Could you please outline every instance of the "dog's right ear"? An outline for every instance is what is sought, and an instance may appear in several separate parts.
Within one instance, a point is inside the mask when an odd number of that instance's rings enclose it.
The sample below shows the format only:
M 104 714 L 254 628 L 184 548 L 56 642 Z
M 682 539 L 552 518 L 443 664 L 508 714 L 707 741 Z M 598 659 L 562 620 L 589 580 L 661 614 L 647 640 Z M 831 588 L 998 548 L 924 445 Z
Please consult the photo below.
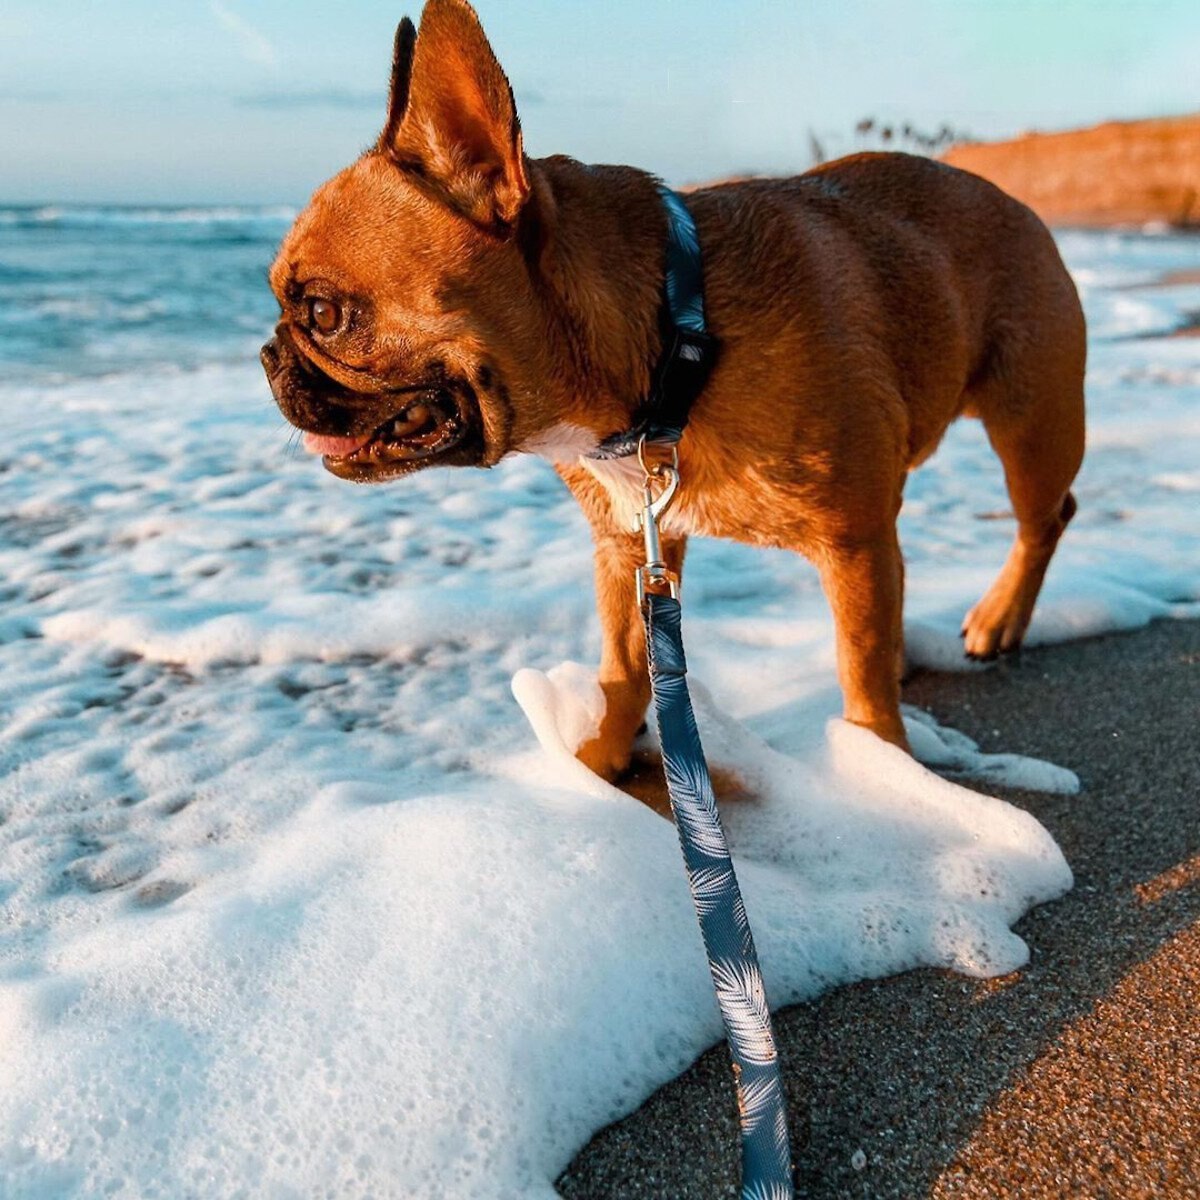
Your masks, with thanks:
M 408 18 L 401 22 L 396 37 L 387 122 L 377 148 L 400 166 L 431 183 L 447 202 L 481 226 L 499 234 L 511 231 L 530 191 L 521 133 L 511 87 L 493 52 L 473 9 L 465 0 L 427 0 L 418 34 Z

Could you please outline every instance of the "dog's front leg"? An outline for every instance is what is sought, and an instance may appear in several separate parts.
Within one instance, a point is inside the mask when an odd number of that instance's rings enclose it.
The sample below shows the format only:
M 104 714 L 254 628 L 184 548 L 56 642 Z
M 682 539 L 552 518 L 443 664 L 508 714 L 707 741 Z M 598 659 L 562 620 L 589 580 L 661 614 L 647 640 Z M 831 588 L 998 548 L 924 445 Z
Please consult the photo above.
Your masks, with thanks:
M 602 639 L 599 680 L 605 699 L 605 711 L 598 733 L 577 750 L 577 758 L 605 779 L 613 780 L 627 768 L 634 739 L 643 722 L 650 697 L 643 621 L 637 605 L 635 573 L 646 557 L 641 536 L 635 534 L 596 529 L 595 536 L 595 584 Z M 687 537 L 663 535 L 662 542 L 664 560 L 674 573 L 681 573 Z
M 902 646 L 903 563 L 894 526 L 886 533 L 865 541 L 836 541 L 825 544 L 820 562 L 822 580 L 835 620 L 839 683 L 843 690 L 845 719 L 868 728 L 883 739 L 908 750 L 908 742 L 899 710 L 900 688 L 897 664 Z

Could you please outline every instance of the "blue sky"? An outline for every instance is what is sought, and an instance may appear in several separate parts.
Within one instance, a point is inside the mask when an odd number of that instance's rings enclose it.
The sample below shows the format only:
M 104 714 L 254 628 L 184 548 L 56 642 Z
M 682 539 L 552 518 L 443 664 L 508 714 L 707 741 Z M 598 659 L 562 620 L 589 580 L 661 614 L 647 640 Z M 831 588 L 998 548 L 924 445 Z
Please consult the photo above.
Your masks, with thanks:
M 566 152 L 589 161 L 624 161 L 651 168 L 677 183 L 735 171 L 801 169 L 808 165 L 810 129 L 831 152 L 853 149 L 853 124 L 865 116 L 934 129 L 944 121 L 982 136 L 1200 109 L 1200 2 L 1188 0 L 594 0 L 477 0 L 482 19 L 517 93 L 530 153 Z M 0 11 L 0 202 L 55 200 L 297 202 L 373 138 L 382 121 L 391 38 L 398 17 L 418 8 L 401 0 L 121 0 L 5 0 Z

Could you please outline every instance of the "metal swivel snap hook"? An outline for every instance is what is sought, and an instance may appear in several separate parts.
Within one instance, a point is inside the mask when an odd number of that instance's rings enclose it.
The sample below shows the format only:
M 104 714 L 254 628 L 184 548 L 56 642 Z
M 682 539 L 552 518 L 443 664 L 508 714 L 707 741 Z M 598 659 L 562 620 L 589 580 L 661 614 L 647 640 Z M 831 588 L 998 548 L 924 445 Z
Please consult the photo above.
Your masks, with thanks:
M 657 523 L 673 501 L 680 482 L 678 466 L 678 446 L 671 446 L 671 463 L 648 464 L 645 457 L 646 439 L 643 435 L 638 444 L 637 455 L 644 474 L 642 507 L 634 515 L 633 532 L 643 532 L 646 561 L 636 572 L 638 604 L 642 605 L 647 593 L 668 594 L 674 598 L 678 598 L 678 577 L 668 567 L 663 558 Z M 663 481 L 663 486 L 656 497 L 655 481 Z

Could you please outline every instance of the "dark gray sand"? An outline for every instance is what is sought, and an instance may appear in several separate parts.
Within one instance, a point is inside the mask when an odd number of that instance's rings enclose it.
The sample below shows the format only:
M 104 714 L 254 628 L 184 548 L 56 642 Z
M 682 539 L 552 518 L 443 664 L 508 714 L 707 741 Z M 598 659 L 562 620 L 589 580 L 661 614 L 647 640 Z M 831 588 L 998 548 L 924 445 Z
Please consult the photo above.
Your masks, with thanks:
M 933 969 L 844 988 L 776 1015 L 788 1094 L 799 1195 L 817 1198 L 1177 1198 L 1200 1197 L 1200 622 L 1164 622 L 1140 632 L 1030 651 L 984 675 L 922 675 L 907 684 L 904 697 L 992 749 L 1019 751 L 1072 767 L 1084 786 L 1074 798 L 988 788 L 1035 814 L 1057 838 L 1075 872 L 1075 889 L 1063 899 L 1033 911 L 1016 928 L 1032 949 L 1031 963 L 1013 975 L 981 983 Z M 727 1056 L 718 1046 L 626 1120 L 597 1134 L 557 1183 L 568 1200 L 704 1200 L 737 1196 L 738 1143 Z

